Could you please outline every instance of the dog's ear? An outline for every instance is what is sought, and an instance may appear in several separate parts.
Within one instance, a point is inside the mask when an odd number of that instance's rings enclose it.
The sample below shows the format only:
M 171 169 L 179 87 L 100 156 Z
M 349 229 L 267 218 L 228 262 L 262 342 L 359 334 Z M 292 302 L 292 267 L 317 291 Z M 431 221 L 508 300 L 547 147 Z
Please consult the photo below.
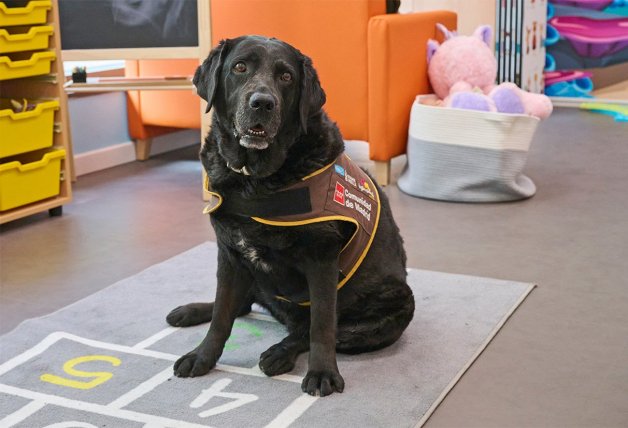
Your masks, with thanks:
M 220 41 L 217 47 L 212 49 L 208 57 L 204 60 L 203 64 L 198 67 L 193 78 L 193 83 L 197 90 L 197 94 L 203 99 L 207 101 L 207 106 L 206 113 L 209 112 L 213 104 L 214 98 L 220 77 L 220 73 L 224 59 L 231 47 L 232 41 L 228 39 Z
M 307 134 L 307 126 L 308 118 L 313 114 L 319 112 L 326 101 L 326 95 L 320 84 L 319 78 L 310 58 L 303 55 L 301 59 L 302 65 L 302 73 L 301 92 L 299 104 L 299 111 L 301 124 L 303 132 Z

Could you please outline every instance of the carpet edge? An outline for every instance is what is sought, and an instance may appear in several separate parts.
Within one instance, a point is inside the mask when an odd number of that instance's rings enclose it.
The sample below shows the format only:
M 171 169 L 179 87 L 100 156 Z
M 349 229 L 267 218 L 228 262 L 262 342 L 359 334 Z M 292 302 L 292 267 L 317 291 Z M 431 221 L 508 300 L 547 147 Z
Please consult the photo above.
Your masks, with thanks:
M 415 428 L 421 428 L 429 419 L 438 407 L 459 381 L 466 372 L 475 362 L 488 346 L 502 328 L 514 313 L 530 294 L 537 284 L 533 283 L 528 283 L 528 287 L 501 320 L 496 324 L 494 328 L 489 334 L 484 342 L 478 347 L 477 351 L 473 354 L 469 360 L 460 370 L 424 414 L 417 424 L 416 423 Z

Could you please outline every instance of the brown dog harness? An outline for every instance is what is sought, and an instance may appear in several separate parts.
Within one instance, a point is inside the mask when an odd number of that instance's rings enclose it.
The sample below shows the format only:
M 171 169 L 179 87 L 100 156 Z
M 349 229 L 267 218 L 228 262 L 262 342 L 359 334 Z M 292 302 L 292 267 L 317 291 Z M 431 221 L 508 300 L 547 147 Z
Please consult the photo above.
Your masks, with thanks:
M 355 225 L 355 231 L 340 253 L 338 290 L 350 279 L 366 256 L 376 233 L 380 215 L 380 198 L 376 187 L 371 178 L 346 155 L 342 153 L 334 162 L 303 178 L 297 183 L 267 196 L 258 198 L 244 198 L 236 196 L 227 199 L 210 189 L 207 179 L 205 185 L 212 198 L 203 213 L 211 214 L 217 211 L 248 217 L 257 222 L 273 226 L 291 227 L 327 221 L 344 221 Z M 300 305 L 309 305 L 308 296 L 304 295 L 292 300 L 282 296 L 276 296 L 279 300 L 294 301 Z

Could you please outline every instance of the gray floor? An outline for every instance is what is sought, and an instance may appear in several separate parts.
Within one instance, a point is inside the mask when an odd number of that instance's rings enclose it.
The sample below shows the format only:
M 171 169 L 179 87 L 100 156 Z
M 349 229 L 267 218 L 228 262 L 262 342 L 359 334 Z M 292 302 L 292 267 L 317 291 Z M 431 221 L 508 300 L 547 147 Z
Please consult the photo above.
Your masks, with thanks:
M 628 125 L 615 123 L 606 116 L 560 109 L 540 127 L 531 152 L 526 173 L 537 183 L 539 193 L 532 199 L 518 203 L 467 205 L 423 200 L 402 194 L 394 185 L 386 189 L 405 240 L 409 267 L 538 283 L 537 287 L 428 421 L 427 427 L 628 427 L 628 193 Z M 79 178 L 74 188 L 75 201 L 66 207 L 60 219 L 39 215 L 2 225 L 1 244 L 0 333 L 8 331 L 24 319 L 49 313 L 130 275 L 214 237 L 206 217 L 202 216 L 196 148 L 190 148 Z M 363 147 L 350 146 L 352 157 L 364 160 Z M 403 164 L 402 158 L 394 162 L 397 175 Z

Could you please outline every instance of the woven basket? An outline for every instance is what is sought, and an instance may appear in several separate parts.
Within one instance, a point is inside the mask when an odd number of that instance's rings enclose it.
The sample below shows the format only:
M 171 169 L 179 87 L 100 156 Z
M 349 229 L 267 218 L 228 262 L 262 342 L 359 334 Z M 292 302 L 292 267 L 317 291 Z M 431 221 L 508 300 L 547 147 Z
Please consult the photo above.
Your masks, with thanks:
M 407 150 L 408 162 L 398 182 L 399 189 L 411 195 L 431 199 L 462 202 L 488 202 L 511 201 L 529 198 L 535 194 L 536 186 L 523 172 L 531 142 L 539 122 L 537 118 L 525 115 L 484 112 L 432 106 L 434 96 L 418 96 L 412 107 Z

